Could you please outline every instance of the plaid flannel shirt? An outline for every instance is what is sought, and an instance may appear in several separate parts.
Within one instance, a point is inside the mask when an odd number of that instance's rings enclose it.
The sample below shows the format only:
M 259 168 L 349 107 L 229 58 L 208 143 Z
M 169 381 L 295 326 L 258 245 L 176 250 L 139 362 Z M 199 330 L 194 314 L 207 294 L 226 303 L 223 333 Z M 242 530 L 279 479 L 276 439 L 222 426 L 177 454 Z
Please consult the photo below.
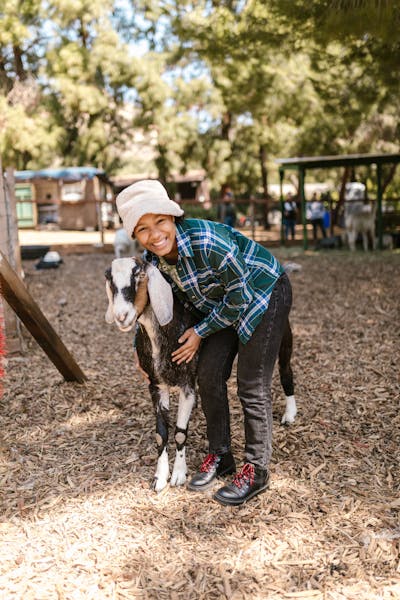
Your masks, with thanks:
M 283 272 L 283 268 L 272 254 L 266 249 L 227 225 L 200 219 L 185 219 L 176 225 L 176 235 L 178 250 L 177 272 L 182 284 L 183 292 L 169 276 L 164 273 L 174 292 L 181 300 L 194 306 L 200 315 L 199 322 L 194 328 L 197 334 L 203 338 L 221 329 L 231 326 L 235 328 L 241 341 L 245 344 L 250 338 L 268 306 L 272 290 L 277 280 Z M 159 261 L 158 256 L 146 251 L 145 259 L 157 266 Z

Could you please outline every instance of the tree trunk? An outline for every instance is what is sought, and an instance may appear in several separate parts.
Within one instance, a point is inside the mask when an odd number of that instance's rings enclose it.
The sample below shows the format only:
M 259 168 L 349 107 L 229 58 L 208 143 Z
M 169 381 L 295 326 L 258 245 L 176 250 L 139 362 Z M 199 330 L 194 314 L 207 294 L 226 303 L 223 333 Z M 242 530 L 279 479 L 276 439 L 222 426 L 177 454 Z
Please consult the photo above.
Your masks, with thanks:
M 158 171 L 159 179 L 165 184 L 167 180 L 169 173 L 169 169 L 167 149 L 164 145 L 158 143 L 158 156 L 155 160 L 156 166 Z
M 7 169 L 7 178 L 3 178 L 3 170 L 1 158 L 0 159 L 0 249 L 8 259 L 15 271 L 19 274 L 21 273 L 21 263 L 16 208 L 16 201 L 14 187 L 14 174 L 12 169 Z M 6 338 L 6 349 L 9 354 L 18 353 L 22 351 L 22 337 L 20 324 L 14 311 L 6 304 L 2 302 L 2 297 L 0 293 L 0 315 L 4 324 L 4 330 Z
M 27 76 L 26 72 L 23 65 L 22 58 L 23 53 L 20 47 L 16 45 L 13 46 L 14 64 L 15 70 L 17 77 L 20 81 L 22 81 L 26 80 Z
M 6 65 L 4 58 L 0 56 L 0 90 L 2 90 L 3 94 L 7 96 L 8 92 L 12 89 L 12 83 L 10 79 L 6 70 L 5 63 Z
M 229 142 L 229 136 L 232 124 L 232 116 L 231 112 L 228 111 L 223 114 L 222 119 L 221 132 L 221 136 L 223 140 L 228 140 Z
M 345 188 L 347 182 L 348 182 L 351 171 L 351 167 L 345 167 L 343 173 L 342 177 L 338 203 L 337 203 L 335 208 L 332 214 L 334 224 L 337 225 L 340 211 L 344 204 Z
M 268 189 L 268 173 L 266 165 L 267 153 L 265 144 L 261 144 L 259 150 L 259 155 L 260 161 L 262 182 L 264 203 L 263 220 L 264 229 L 269 229 L 268 217 L 270 205 L 270 199 Z

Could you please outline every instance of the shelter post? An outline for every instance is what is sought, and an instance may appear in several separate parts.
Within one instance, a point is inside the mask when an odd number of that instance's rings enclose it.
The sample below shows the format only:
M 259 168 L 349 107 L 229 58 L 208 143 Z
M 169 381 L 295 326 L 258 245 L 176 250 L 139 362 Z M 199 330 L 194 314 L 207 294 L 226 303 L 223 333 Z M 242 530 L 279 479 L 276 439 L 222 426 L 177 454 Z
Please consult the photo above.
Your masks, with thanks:
M 280 235 L 281 245 L 284 245 L 284 202 L 283 191 L 283 187 L 284 169 L 280 168 L 279 170 L 280 186 L 280 197 L 281 219 L 281 228 Z
M 303 230 L 303 249 L 306 250 L 308 249 L 307 224 L 306 215 L 306 204 L 304 188 L 305 178 L 305 169 L 299 167 L 299 191 L 301 203 L 301 210 Z
M 251 237 L 254 242 L 255 238 L 255 200 L 254 196 L 251 196 L 250 201 L 250 206 L 251 226 Z
M 381 251 L 383 249 L 382 222 L 382 166 L 379 162 L 377 165 L 377 216 L 378 218 L 377 223 L 378 243 L 378 247 Z

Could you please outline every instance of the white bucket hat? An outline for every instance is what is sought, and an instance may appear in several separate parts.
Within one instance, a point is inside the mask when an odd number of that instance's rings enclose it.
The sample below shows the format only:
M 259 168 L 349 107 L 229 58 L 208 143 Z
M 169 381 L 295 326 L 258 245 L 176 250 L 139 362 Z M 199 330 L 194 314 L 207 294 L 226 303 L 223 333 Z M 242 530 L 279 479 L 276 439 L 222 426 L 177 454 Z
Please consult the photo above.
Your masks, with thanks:
M 156 180 L 142 180 L 131 185 L 118 194 L 116 201 L 118 212 L 123 222 L 124 230 L 131 236 L 139 220 L 143 215 L 151 213 L 156 214 L 170 215 L 178 217 L 183 215 L 184 213 L 180 206 L 169 198 L 166 190 L 162 184 Z

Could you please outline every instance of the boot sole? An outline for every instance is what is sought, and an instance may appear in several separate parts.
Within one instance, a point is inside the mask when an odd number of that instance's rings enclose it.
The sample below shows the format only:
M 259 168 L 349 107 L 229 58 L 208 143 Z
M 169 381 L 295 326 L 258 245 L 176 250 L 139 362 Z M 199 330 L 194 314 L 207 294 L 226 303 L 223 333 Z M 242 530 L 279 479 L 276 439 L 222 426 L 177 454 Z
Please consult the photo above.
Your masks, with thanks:
M 240 499 L 236 500 L 232 499 L 229 500 L 224 498 L 219 497 L 217 494 L 218 493 L 214 494 L 213 499 L 225 506 L 238 506 L 244 504 L 255 496 L 267 490 L 269 486 L 269 484 L 267 484 L 261 488 L 258 489 L 249 495 L 243 500 Z
M 222 477 L 224 477 L 228 475 L 230 475 L 236 472 L 236 467 L 233 468 L 228 470 L 220 474 L 219 474 L 206 484 L 202 486 L 191 485 L 190 481 L 187 485 L 187 489 L 191 491 L 197 491 L 201 492 L 206 491 L 212 487 L 215 482 L 216 481 Z

